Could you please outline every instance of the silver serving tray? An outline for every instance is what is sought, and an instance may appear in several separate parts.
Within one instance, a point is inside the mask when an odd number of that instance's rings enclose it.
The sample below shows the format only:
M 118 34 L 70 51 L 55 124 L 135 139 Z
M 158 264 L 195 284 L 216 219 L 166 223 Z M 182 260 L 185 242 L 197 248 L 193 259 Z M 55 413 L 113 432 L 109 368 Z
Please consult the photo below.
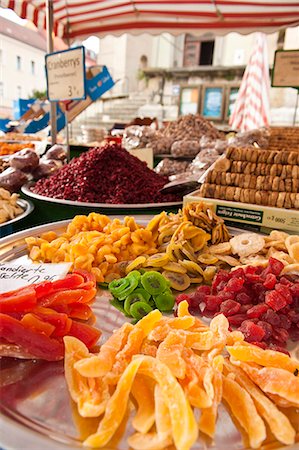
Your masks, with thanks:
M 34 208 L 34 206 L 32 202 L 28 200 L 20 199 L 16 201 L 19 207 L 20 206 L 24 211 L 24 212 L 14 218 L 10 220 L 0 224 L 0 228 L 3 227 L 10 225 L 23 219 L 33 212 Z
M 6 359 L 1 365 L 0 378 L 0 409 L 2 414 L 0 426 L 0 445 L 6 450 L 52 450 L 83 449 L 81 442 L 83 424 L 93 429 L 97 427 L 97 420 L 80 418 L 76 412 L 76 408 L 71 400 L 67 389 L 63 371 L 63 362 L 52 362 L 21 360 Z M 199 438 L 192 450 L 204 450 L 211 448 L 218 450 L 239 450 L 249 448 L 242 442 L 242 437 L 223 405 L 220 405 L 214 444 L 210 441 L 203 437 Z M 25 238 L 31 236 L 37 236 L 46 231 L 52 231 L 61 232 L 71 220 L 66 220 L 29 229 L 4 238 L 0 239 L 0 262 L 15 260 L 22 262 L 28 260 L 26 249 Z M 102 330 L 101 343 L 105 341 L 115 329 L 119 327 L 127 320 L 122 313 L 110 305 L 107 291 L 99 290 L 93 308 L 97 320 L 96 325 Z M 112 445 L 106 446 L 104 450 L 128 450 L 127 438 L 133 431 L 129 421 L 123 435 Z M 273 446 L 273 442 L 269 441 L 270 446 L 262 447 L 266 450 L 287 448 L 294 450 L 299 448 L 298 443 L 288 447 L 278 446 Z M 137 222 L 144 224 L 149 220 L 151 216 L 141 216 Z M 235 234 L 240 233 L 239 229 L 229 229 Z M 299 358 L 299 348 L 297 344 L 296 351 Z M 121 219 L 125 216 L 117 216 Z
M 149 210 L 155 208 L 161 208 L 165 207 L 178 206 L 182 205 L 183 200 L 174 202 L 154 203 L 144 204 L 140 203 L 136 204 L 119 204 L 99 203 L 95 203 L 83 202 L 53 198 L 34 193 L 30 188 L 35 184 L 31 182 L 22 186 L 21 191 L 26 195 L 34 199 L 62 205 L 67 205 L 72 206 L 94 208 L 105 208 L 114 210 L 119 209 L 125 209 L 129 210 L 134 209 L 144 209 Z

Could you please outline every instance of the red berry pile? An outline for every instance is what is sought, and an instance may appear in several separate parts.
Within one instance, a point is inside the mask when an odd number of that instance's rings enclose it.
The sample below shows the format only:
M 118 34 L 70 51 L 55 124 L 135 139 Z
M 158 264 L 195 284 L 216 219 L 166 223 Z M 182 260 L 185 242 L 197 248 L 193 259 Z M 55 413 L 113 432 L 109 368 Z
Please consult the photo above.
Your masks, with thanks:
M 282 276 L 281 272 L 284 266 L 280 261 L 269 257 L 269 263 L 266 268 L 250 266 L 239 268 L 230 272 L 220 270 L 215 276 L 211 286 L 204 285 L 197 288 L 193 294 L 179 294 L 176 299 L 177 304 L 184 300 L 188 300 L 190 312 L 194 314 L 198 313 L 207 317 L 213 317 L 222 312 L 228 319 L 231 327 L 236 328 L 244 334 L 245 340 L 262 348 L 270 348 L 279 351 L 284 351 L 288 339 L 299 340 L 299 278 L 295 276 Z

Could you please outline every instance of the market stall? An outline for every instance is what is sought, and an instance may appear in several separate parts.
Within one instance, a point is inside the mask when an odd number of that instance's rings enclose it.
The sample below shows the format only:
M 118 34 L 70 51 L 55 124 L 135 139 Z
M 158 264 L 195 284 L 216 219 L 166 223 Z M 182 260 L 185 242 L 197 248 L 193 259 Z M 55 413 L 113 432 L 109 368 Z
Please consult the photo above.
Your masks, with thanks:
M 24 220 L 20 231 L 0 239 L 0 403 L 5 431 L 0 438 L 2 448 L 18 448 L 25 443 L 33 449 L 104 448 L 124 450 L 200 449 L 297 448 L 299 440 L 299 259 L 298 128 L 264 128 L 226 135 L 201 116 L 189 114 L 159 129 L 144 125 L 133 125 L 124 130 L 123 138 L 108 136 L 100 145 L 67 162 L 64 148 L 56 145 L 40 157 L 34 149 L 26 148 L 3 159 L 2 183 L 6 183 L 0 204 L 5 214 L 19 214 L 22 206 L 14 191 L 21 189 L 29 204 L 34 203 L 37 228 L 29 228 Z M 96 34 L 150 31 L 157 34 L 161 31 L 203 33 L 207 29 L 221 33 L 233 30 L 246 33 L 261 27 L 268 32 L 299 23 L 297 2 L 206 2 L 119 1 L 17 2 L 4 0 L 4 4 L 41 27 L 45 26 L 46 5 L 53 8 L 53 31 L 67 39 Z M 161 161 L 153 170 L 133 154 L 149 148 Z M 184 190 L 191 181 L 199 188 L 183 198 Z

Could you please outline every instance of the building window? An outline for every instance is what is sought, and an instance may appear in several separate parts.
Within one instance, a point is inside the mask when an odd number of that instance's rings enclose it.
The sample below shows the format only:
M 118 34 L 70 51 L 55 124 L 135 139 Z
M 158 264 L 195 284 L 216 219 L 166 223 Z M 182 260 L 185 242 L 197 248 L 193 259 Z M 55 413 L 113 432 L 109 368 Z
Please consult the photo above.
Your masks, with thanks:
M 195 37 L 191 35 L 186 35 L 184 50 L 184 60 L 183 65 L 186 67 L 202 65 L 212 65 L 213 61 L 214 44 L 214 40 L 205 40 L 201 41 L 200 38 Z
M 21 86 L 17 86 L 17 98 L 21 98 L 22 94 L 22 90 Z
M 31 61 L 31 74 L 34 75 L 35 75 L 35 61 Z
M 18 55 L 16 60 L 17 70 L 19 70 L 20 72 L 21 68 L 21 57 L 19 56 Z

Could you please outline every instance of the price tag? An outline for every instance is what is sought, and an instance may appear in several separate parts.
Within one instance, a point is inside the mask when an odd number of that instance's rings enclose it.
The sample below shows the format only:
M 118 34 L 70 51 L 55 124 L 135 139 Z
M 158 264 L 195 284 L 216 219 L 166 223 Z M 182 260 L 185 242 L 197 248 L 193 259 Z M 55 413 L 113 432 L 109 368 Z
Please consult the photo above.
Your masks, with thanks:
M 0 293 L 2 293 L 17 289 L 24 286 L 45 281 L 54 281 L 65 277 L 73 263 L 60 263 L 54 264 L 50 263 L 40 264 L 21 264 L 16 262 L 7 263 L 0 263 Z
M 274 58 L 274 64 L 272 74 L 272 78 L 271 83 L 272 87 L 288 87 L 299 88 L 299 50 L 276 50 Z
M 82 46 L 63 51 L 51 53 L 45 56 L 46 65 L 47 89 L 48 97 L 49 101 L 57 101 L 78 100 L 86 98 L 86 84 L 85 61 L 85 48 Z

